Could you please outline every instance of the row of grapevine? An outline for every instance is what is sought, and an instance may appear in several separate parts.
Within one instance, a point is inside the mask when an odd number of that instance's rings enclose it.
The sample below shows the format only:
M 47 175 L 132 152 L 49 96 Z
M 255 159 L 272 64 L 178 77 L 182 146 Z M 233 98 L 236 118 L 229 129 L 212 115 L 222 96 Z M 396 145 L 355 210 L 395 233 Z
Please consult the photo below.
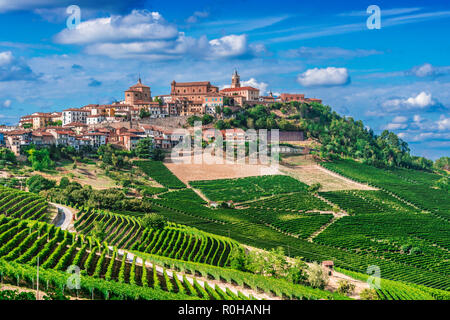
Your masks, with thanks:
M 172 189 L 179 189 L 184 188 L 187 186 L 177 178 L 162 162 L 158 161 L 146 160 L 146 161 L 143 160 L 139 161 L 134 161 L 134 164 L 138 166 L 143 172 L 162 185 L 167 188 Z
M 303 191 L 307 188 L 307 185 L 289 176 L 279 175 L 263 176 L 232 179 L 211 180 L 199 181 L 192 181 L 188 183 L 193 187 L 201 190 L 203 194 L 211 200 L 216 201 L 227 201 L 240 202 L 258 199 L 264 197 L 272 196 L 287 193 Z
M 146 229 L 141 226 L 139 220 L 133 217 L 97 210 L 85 209 L 80 212 L 80 216 L 75 225 L 77 232 L 88 235 L 94 227 L 95 222 L 101 222 L 105 230 L 105 236 L 104 241 L 122 248 L 126 248 L 137 250 L 143 252 L 147 252 L 188 261 L 193 261 L 223 266 L 227 265 L 229 254 L 233 246 L 238 245 L 229 239 L 204 233 L 194 229 L 170 223 L 165 229 L 161 230 Z
M 11 217 L 27 219 L 41 220 L 46 218 L 45 214 L 47 210 L 47 202 L 43 198 L 33 194 L 15 189 L 0 186 L 0 214 L 4 214 Z
M 83 285 L 90 284 L 90 287 L 83 287 L 81 293 L 88 297 L 95 294 L 95 298 L 110 298 L 114 296 L 122 298 L 151 298 L 184 299 L 197 298 L 210 299 L 225 298 L 212 289 L 208 289 L 208 295 L 204 295 L 205 288 L 196 287 L 194 291 L 188 291 L 186 287 L 191 286 L 183 281 L 180 288 L 179 280 L 168 277 L 166 272 L 160 273 L 151 267 L 137 263 L 135 258 L 132 263 L 126 259 L 126 255 L 121 256 L 116 249 L 111 250 L 106 243 L 94 245 L 85 238 L 67 232 L 48 224 L 39 222 L 7 218 L 3 214 L 0 218 L 0 229 L 7 229 L 1 233 L 0 250 L 0 273 L 4 282 L 28 286 L 34 282 L 35 266 L 39 257 L 42 277 L 52 283 L 63 287 L 67 283 L 61 280 L 66 274 L 62 272 L 68 266 L 76 264 L 82 269 Z M 118 286 L 113 283 L 120 283 L 124 286 Z M 136 292 L 135 296 L 126 293 Z M 50 284 L 46 283 L 42 288 Z M 106 294 L 103 289 L 107 290 Z

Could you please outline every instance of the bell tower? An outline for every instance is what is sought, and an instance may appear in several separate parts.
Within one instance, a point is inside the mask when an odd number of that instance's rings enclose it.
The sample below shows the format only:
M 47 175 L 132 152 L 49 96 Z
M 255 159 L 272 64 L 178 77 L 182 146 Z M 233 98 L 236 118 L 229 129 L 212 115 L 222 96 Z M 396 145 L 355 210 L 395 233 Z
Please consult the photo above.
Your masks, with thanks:
M 240 77 L 236 69 L 235 68 L 234 74 L 233 72 L 232 79 L 231 88 L 239 88 L 240 86 Z

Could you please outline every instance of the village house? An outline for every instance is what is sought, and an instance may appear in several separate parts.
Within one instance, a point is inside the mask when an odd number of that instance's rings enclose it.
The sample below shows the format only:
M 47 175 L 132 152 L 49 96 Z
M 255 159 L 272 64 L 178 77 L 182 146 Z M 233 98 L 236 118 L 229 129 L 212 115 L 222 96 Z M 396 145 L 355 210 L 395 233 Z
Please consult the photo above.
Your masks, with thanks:
M 63 125 L 65 125 L 74 122 L 87 123 L 86 119 L 89 114 L 90 116 L 90 111 L 88 110 L 78 109 L 74 108 L 70 108 L 63 111 Z

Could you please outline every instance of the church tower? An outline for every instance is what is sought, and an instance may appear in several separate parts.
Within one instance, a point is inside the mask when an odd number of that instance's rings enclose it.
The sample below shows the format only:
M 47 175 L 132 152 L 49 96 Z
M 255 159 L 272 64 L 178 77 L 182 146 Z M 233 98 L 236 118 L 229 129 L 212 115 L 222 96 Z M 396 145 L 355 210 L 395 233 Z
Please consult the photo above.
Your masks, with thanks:
M 236 69 L 235 70 L 233 74 L 232 79 L 231 88 L 239 88 L 240 86 L 240 77 Z

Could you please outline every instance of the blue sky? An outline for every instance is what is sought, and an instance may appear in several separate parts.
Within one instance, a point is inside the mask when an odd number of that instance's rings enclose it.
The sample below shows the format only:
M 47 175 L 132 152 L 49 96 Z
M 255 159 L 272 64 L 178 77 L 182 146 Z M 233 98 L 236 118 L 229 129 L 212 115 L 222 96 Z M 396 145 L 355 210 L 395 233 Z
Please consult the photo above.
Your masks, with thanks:
M 16 124 L 20 116 L 37 111 L 58 111 L 91 103 L 106 103 L 123 98 L 123 91 L 135 82 L 140 73 L 144 83 L 151 86 L 153 95 L 169 93 L 170 81 L 199 81 L 208 80 L 221 87 L 229 85 L 232 71 L 237 67 L 245 84 L 259 87 L 263 91 L 304 93 L 309 97 L 320 98 L 339 113 L 362 120 L 379 134 L 384 128 L 394 131 L 408 142 L 414 154 L 436 159 L 450 154 L 450 71 L 448 31 L 450 27 L 450 5 L 442 1 L 255 1 L 188 1 L 103 0 L 97 1 L 77 0 L 0 0 L 0 123 Z M 378 5 L 381 10 L 381 29 L 368 30 L 366 23 L 369 16 L 365 10 L 371 5 Z M 81 10 L 81 22 L 76 29 L 68 29 L 66 7 L 77 4 Z

